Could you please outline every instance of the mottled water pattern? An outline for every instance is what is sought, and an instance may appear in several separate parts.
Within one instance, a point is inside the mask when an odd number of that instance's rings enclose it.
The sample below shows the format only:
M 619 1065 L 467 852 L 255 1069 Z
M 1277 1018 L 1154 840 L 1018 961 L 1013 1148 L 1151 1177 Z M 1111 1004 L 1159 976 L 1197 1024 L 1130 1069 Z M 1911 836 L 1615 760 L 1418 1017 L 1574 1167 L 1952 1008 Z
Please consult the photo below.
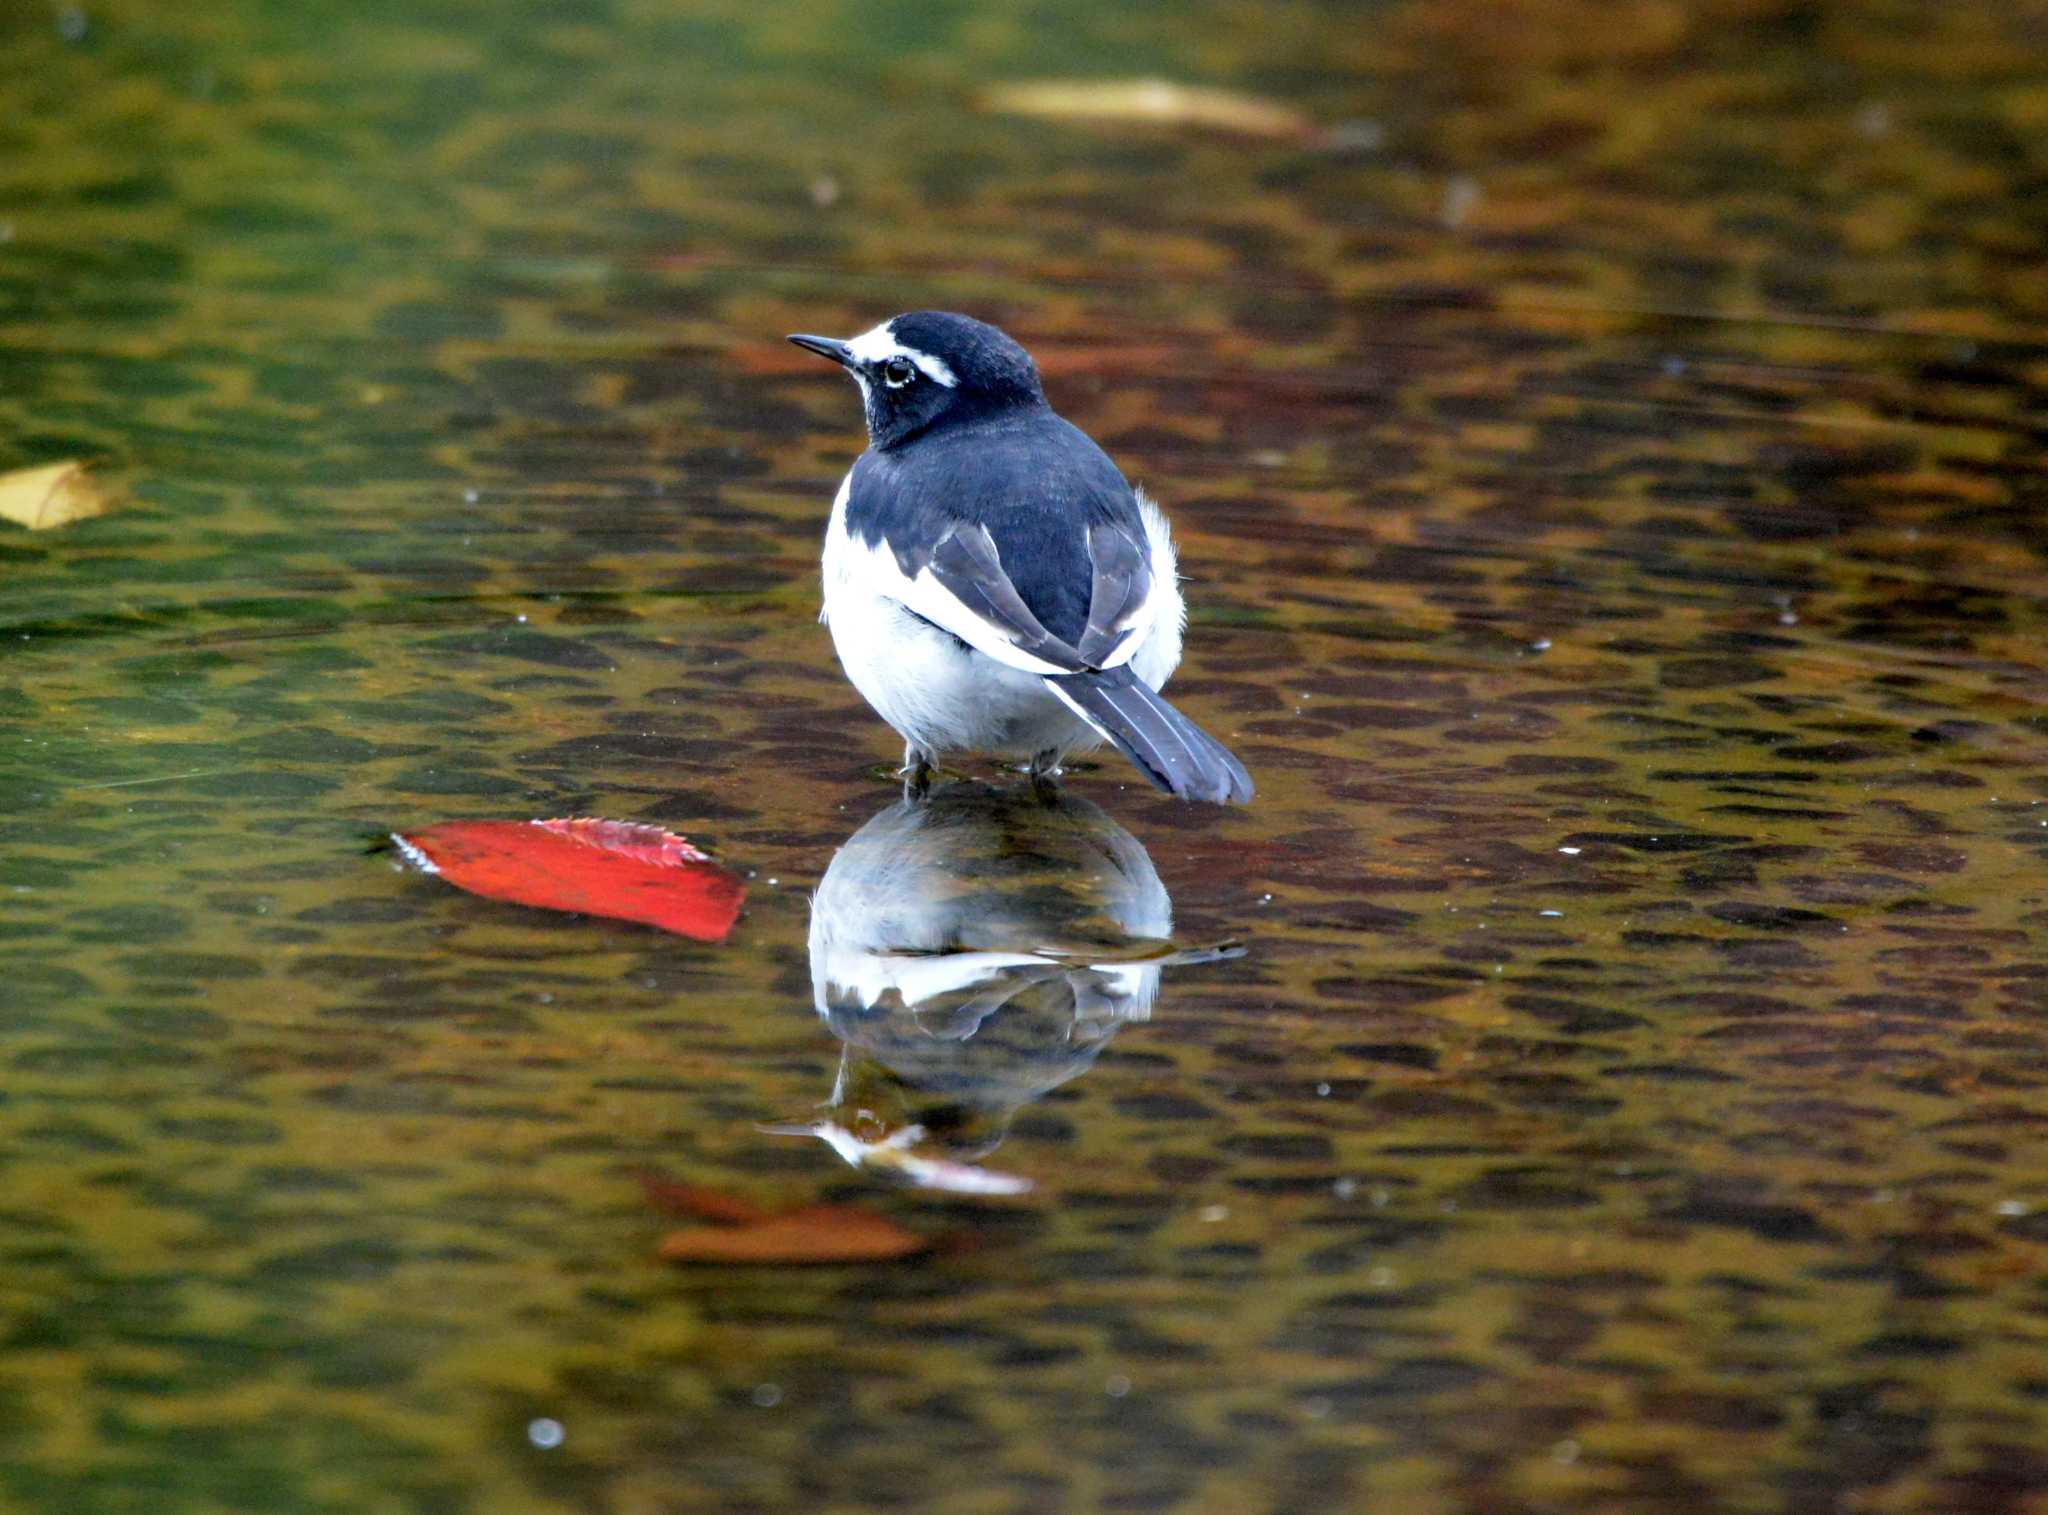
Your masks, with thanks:
M 62 533 L 1 532 L 0 1505 L 62 1512 L 730 1511 L 2024 1512 L 2048 1508 L 2048 486 L 2048 15 L 2035 0 L 1924 5 L 1791 0 L 971 7 L 565 1 L 544 6 L 90 3 L 0 15 L 0 467 L 88 456 L 124 504 Z M 847 838 L 894 803 L 892 740 L 839 677 L 815 615 L 814 550 L 832 483 L 858 445 L 852 391 L 778 340 L 935 303 L 1002 320 L 1040 355 L 1054 399 L 1172 510 L 1196 618 L 1176 699 L 1247 758 L 1261 793 L 1248 812 L 1177 807 L 1108 762 L 1068 779 L 1127 884 L 1112 927 L 1199 943 L 1244 939 L 1245 957 L 1166 970 L 1144 1016 L 1035 999 L 950 1066 L 888 1025 L 813 1009 L 808 897 Z M 723 947 L 487 902 L 392 866 L 377 837 L 439 819 L 564 814 L 660 822 L 752 875 L 747 913 Z M 639 1169 L 781 1205 L 861 1202 L 947 1243 L 914 1263 L 810 1270 L 663 1268 Z M 862 1097 L 978 1110 L 972 1147 L 1038 1187 L 1016 1200 L 907 1192 L 756 1123 L 811 1118 L 848 1039 Z M 1335 129 L 1309 145 L 993 118 L 971 108 L 986 81 L 1109 71 L 1221 84 L 1283 100 Z M 961 882 L 1063 911 L 1043 867 Z

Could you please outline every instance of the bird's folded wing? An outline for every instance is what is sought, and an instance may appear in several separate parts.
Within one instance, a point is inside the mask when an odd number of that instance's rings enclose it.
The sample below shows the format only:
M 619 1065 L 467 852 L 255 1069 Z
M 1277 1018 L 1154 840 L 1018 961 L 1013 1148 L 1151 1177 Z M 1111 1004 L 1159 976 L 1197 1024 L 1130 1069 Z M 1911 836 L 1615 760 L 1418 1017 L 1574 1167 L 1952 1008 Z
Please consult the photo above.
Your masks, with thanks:
M 1099 669 L 1115 667 L 1129 661 L 1149 630 L 1157 610 L 1153 576 L 1145 546 L 1119 526 L 1098 523 L 1089 528 L 1088 544 L 1092 570 L 1092 586 L 1087 624 L 1077 649 L 1086 666 Z
M 1047 629 L 1024 601 L 1001 563 L 998 550 L 985 525 L 960 523 L 941 538 L 911 584 L 921 597 L 908 602 L 912 608 L 996 660 L 1029 673 L 1077 673 L 1089 666 L 1074 646 Z
M 932 549 L 928 560 L 907 576 L 898 568 L 886 591 L 910 609 L 1001 663 L 1028 672 L 1054 676 L 1117 666 L 1129 660 L 1151 623 L 1153 578 L 1140 545 L 1119 528 L 1099 524 L 1090 528 L 1088 541 L 1092 572 L 1089 618 L 1078 647 L 1047 629 L 1021 596 L 1001 562 L 998 548 L 984 525 L 962 523 L 952 528 Z M 876 556 L 886 562 L 892 557 L 885 551 Z

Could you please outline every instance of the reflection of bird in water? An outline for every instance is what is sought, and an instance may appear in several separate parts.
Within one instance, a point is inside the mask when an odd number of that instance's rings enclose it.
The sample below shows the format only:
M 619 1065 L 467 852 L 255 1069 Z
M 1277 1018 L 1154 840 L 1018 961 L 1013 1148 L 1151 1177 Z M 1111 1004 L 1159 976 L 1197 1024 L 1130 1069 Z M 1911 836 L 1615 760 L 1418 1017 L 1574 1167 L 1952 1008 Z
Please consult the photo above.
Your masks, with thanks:
M 1088 801 L 1025 784 L 1007 789 L 964 781 L 881 811 L 839 849 L 814 895 L 809 947 L 816 1008 L 845 1047 L 831 1102 L 836 1119 L 797 1127 L 825 1139 L 850 1160 L 903 1172 L 915 1181 L 962 1187 L 913 1172 L 903 1128 L 915 1124 L 952 1158 L 981 1156 L 999 1144 L 1015 1110 L 1085 1070 L 1123 1023 L 1149 1019 L 1162 968 L 1237 955 L 1236 946 L 1181 951 L 1170 941 L 1171 903 L 1145 851 L 1131 835 Z

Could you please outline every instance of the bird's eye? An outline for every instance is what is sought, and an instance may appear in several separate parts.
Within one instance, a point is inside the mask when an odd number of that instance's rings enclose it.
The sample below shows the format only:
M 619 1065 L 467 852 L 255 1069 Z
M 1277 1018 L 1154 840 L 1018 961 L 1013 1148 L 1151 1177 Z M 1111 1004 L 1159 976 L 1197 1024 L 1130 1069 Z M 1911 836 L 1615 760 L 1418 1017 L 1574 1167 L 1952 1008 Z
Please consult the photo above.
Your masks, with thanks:
M 901 388 L 908 384 L 915 378 L 917 371 L 914 365 L 908 359 L 897 357 L 889 359 L 883 366 L 882 373 L 885 384 L 892 389 Z

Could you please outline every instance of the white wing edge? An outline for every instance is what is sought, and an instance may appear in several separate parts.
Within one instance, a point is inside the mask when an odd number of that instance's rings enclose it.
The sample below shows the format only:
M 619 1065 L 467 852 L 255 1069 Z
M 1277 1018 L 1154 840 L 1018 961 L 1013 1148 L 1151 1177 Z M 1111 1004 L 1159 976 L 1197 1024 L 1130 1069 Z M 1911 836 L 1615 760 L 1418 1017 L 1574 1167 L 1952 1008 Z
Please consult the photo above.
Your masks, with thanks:
M 1178 619 L 1173 640 L 1178 644 L 1186 615 L 1185 602 L 1177 591 L 1176 556 L 1168 522 L 1154 501 L 1140 487 L 1133 490 L 1144 533 L 1144 547 L 1151 580 L 1146 597 L 1119 623 L 1121 634 L 1116 646 L 1100 666 L 1109 669 L 1131 662 L 1149 639 L 1162 614 L 1170 610 Z
M 891 598 L 998 662 L 1023 672 L 1041 675 L 1059 675 L 1074 671 L 1024 652 L 1009 637 L 1003 628 L 981 617 L 933 578 L 928 568 L 911 577 L 903 574 L 887 545 L 868 546 L 855 540 L 848 543 L 856 575 L 875 592 Z

